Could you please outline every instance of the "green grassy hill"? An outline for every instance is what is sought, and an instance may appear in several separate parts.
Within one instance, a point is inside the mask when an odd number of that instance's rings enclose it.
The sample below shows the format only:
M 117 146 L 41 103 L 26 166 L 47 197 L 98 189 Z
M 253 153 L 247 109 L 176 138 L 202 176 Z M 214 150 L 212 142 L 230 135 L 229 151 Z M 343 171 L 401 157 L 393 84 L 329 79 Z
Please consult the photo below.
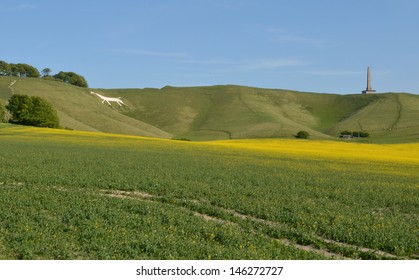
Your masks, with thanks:
M 170 134 L 139 120 L 128 117 L 119 111 L 109 106 L 101 104 L 98 97 L 92 95 L 88 89 L 72 86 L 61 82 L 27 78 L 25 79 L 17 79 L 14 77 L 0 77 L 0 100 L 4 103 L 12 94 L 12 90 L 7 86 L 14 80 L 18 81 L 12 86 L 14 93 L 40 96 L 50 101 L 58 112 L 61 126 L 77 130 L 94 131 L 117 133 L 167 138 L 172 136 Z
M 18 79 L 13 88 L 15 93 L 42 96 L 52 103 L 58 112 L 62 126 L 78 130 L 97 131 L 168 138 L 183 138 L 199 140 L 276 137 L 292 138 L 299 130 L 307 130 L 313 138 L 324 139 L 336 138 L 341 130 L 366 130 L 372 135 L 368 141 L 379 142 L 404 142 L 417 141 L 419 137 L 419 96 L 408 94 L 397 94 L 393 93 L 369 95 L 347 95 L 308 93 L 284 90 L 263 89 L 238 86 L 180 87 L 165 87 L 161 89 L 93 89 L 97 92 L 110 97 L 120 97 L 128 106 L 123 106 L 102 104 L 100 99 L 90 93 L 90 89 L 78 88 L 60 82 L 26 78 Z M 15 77 L 0 77 L 0 99 L 3 103 L 13 94 L 8 86 Z

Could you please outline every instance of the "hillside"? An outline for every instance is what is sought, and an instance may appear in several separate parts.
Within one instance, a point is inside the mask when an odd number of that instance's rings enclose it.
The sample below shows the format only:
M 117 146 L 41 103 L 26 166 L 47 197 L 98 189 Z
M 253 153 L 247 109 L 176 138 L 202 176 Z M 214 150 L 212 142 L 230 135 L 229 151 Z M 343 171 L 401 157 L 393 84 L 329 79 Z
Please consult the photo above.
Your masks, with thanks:
M 171 135 L 159 129 L 141 121 L 126 116 L 120 112 L 108 106 L 101 104 L 96 96 L 91 95 L 88 89 L 72 86 L 61 82 L 27 78 L 25 79 L 17 79 L 17 82 L 12 86 L 14 93 L 19 94 L 36 95 L 44 98 L 51 102 L 58 113 L 61 126 L 77 130 L 107 132 L 167 138 L 172 136 Z M 17 78 L 12 77 L 0 77 L 0 100 L 4 103 L 13 94 L 7 85 Z
M 62 126 L 77 130 L 96 131 L 169 138 L 185 138 L 193 140 L 199 140 L 282 137 L 291 138 L 300 130 L 307 130 L 313 138 L 324 139 L 336 138 L 341 130 L 367 130 L 371 135 L 371 142 L 404 142 L 417 141 L 419 137 L 419 96 L 408 94 L 397 94 L 393 93 L 369 95 L 354 94 L 350 95 L 326 94 L 232 86 L 188 87 L 165 87 L 161 89 L 92 89 L 108 97 L 120 97 L 128 106 L 120 107 L 115 104 L 111 106 L 102 103 L 98 97 L 90 94 L 90 89 L 79 88 L 59 82 L 28 78 L 18 80 L 13 89 L 15 93 L 42 96 L 52 103 L 58 112 Z M 0 100 L 4 103 L 12 94 L 8 86 L 14 77 L 0 77 Z

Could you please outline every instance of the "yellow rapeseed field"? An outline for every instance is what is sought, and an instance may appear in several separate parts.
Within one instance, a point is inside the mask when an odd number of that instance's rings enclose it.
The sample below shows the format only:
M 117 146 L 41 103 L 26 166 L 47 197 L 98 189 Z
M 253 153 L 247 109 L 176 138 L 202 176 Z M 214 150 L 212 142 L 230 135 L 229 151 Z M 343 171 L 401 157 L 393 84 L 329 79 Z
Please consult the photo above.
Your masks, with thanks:
M 268 154 L 271 156 L 279 156 L 283 155 L 311 159 L 351 160 L 366 161 L 374 161 L 413 164 L 419 164 L 419 143 L 397 144 L 372 144 L 351 142 L 335 141 L 313 140 L 279 139 L 256 139 L 226 140 L 199 142 L 189 142 L 164 139 L 126 135 L 93 132 L 75 131 L 29 127 L 14 126 L 1 129 L 13 134 L 15 138 L 18 134 L 22 137 L 42 137 L 55 136 L 51 139 L 55 141 L 63 140 L 73 142 L 80 142 L 89 143 L 97 145 L 111 145 L 128 146 L 133 149 L 138 145 L 143 146 L 144 143 L 155 145 L 160 145 L 166 148 L 180 146 L 194 148 L 194 147 L 238 150 Z
M 280 139 L 257 139 L 253 140 L 234 140 L 212 141 L 205 144 L 229 148 L 249 150 L 260 152 L 268 153 L 272 155 L 287 155 L 306 158 L 358 160 L 365 161 L 384 161 L 398 163 L 419 164 L 419 143 L 399 144 L 373 144 L 357 143 L 334 141 L 306 140 Z

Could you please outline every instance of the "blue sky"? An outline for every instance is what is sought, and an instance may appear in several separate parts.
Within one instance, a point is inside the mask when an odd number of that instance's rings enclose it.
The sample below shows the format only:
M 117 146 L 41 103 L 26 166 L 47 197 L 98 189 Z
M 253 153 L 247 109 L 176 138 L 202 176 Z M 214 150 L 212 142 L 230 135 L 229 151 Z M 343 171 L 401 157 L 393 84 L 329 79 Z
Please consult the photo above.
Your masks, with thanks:
M 10 1 L 0 0 L 0 16 L 2 24 L 0 47 L 0 59 L 12 63 L 28 63 L 41 70 L 47 66 L 55 73 L 61 70 L 77 72 L 85 76 L 91 87 L 106 88 L 140 88 L 149 87 L 235 84 L 268 88 L 277 88 L 316 92 L 337 93 L 358 93 L 366 87 L 366 67 L 371 66 L 373 88 L 380 92 L 404 92 L 419 93 L 419 1 L 411 0 L 353 0 L 349 1 L 323 0 L 310 1 L 298 0 L 141 0 L 95 1 L 83 0 L 61 1 L 44 0 L 32 1 Z

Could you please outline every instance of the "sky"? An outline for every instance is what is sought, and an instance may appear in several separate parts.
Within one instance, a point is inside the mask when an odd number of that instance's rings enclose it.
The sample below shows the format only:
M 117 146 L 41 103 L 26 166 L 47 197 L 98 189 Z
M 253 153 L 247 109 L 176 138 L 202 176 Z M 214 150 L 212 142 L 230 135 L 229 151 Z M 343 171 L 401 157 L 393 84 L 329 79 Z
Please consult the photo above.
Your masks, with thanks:
M 47 67 L 54 73 L 61 71 L 73 71 L 84 76 L 92 88 L 136 88 L 174 86 L 201 86 L 230 84 L 314 92 L 347 94 L 360 92 L 366 88 L 366 68 L 371 67 L 372 87 L 379 92 L 402 92 L 419 93 L 419 0 L 355 0 L 347 1 L 325 0 L 121 0 L 114 1 L 78 0 L 65 1 L 49 0 L 18 0 L 12 1 L 0 0 L 1 35 L 0 40 L 0 59 L 12 63 L 27 63 L 41 70 Z

